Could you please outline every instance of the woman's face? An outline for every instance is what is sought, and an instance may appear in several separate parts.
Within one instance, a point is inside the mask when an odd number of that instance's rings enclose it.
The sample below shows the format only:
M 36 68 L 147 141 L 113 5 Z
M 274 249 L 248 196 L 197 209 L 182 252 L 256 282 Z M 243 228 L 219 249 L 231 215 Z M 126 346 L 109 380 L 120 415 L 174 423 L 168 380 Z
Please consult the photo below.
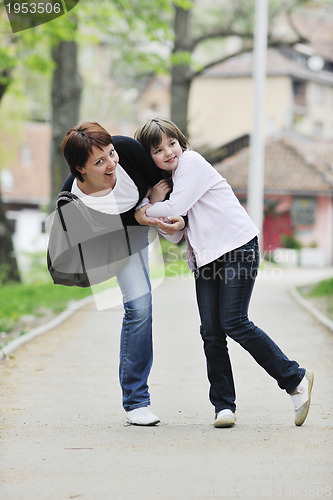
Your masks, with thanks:
M 92 152 L 87 161 L 84 167 L 77 167 L 77 170 L 83 175 L 84 181 L 83 183 L 79 183 L 82 190 L 87 194 L 96 194 L 102 191 L 111 191 L 114 187 L 116 183 L 116 167 L 119 161 L 119 157 L 112 143 L 100 149 L 93 146 Z

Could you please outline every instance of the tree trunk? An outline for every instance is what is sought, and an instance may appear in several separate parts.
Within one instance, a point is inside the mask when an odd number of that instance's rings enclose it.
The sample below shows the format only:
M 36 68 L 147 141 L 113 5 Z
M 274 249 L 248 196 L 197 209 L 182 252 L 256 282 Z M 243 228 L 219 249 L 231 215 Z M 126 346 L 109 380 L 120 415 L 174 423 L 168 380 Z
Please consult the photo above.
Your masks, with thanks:
M 3 284 L 11 281 L 20 282 L 20 277 L 12 241 L 12 237 L 14 230 L 12 222 L 7 219 L 6 214 L 5 208 L 0 194 L 0 283 Z
M 77 53 L 78 51 L 76 42 L 70 41 L 61 41 L 57 47 L 53 49 L 53 59 L 57 65 L 53 74 L 52 91 L 52 133 L 51 156 L 51 211 L 55 206 L 55 201 L 63 183 L 69 172 L 68 166 L 63 156 L 61 149 L 61 143 L 67 131 L 79 121 L 79 115 L 80 101 L 82 84 L 78 69 Z
M 2 70 L 0 73 L 0 101 L 6 92 L 8 88 L 11 81 L 11 70 Z
M 175 19 L 174 23 L 175 33 L 175 44 L 173 52 L 175 61 L 172 67 L 171 94 L 171 118 L 178 126 L 185 135 L 188 136 L 188 109 L 189 95 L 193 72 L 192 74 L 191 64 L 177 61 L 177 55 L 181 58 L 182 53 L 190 53 L 192 40 L 191 27 L 192 13 L 190 9 L 186 10 L 176 7 L 175 10 Z

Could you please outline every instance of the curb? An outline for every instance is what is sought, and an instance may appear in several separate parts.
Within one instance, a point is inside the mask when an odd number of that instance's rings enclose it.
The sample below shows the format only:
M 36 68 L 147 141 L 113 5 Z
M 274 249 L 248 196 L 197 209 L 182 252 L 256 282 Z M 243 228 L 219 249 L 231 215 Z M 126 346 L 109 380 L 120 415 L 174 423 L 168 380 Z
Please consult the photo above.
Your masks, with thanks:
M 21 336 L 15 338 L 2 348 L 0 348 L 0 361 L 8 358 L 10 354 L 23 345 L 36 337 L 41 335 L 58 326 L 66 320 L 73 314 L 86 305 L 92 302 L 95 302 L 96 308 L 99 300 L 103 300 L 105 292 L 100 292 L 79 300 L 81 301 L 72 302 L 68 308 L 47 323 L 33 329 Z M 112 307 L 123 302 L 118 300 L 120 296 L 119 287 L 114 287 L 112 290 L 112 298 L 107 294 L 108 303 L 108 307 Z M 161 278 L 155 278 L 151 280 L 152 290 L 161 283 Z M 101 304 L 101 309 L 104 309 L 103 304 Z M 109 289 L 106 293 L 110 293 Z
M 10 341 L 7 345 L 0 349 L 0 360 L 5 359 L 13 352 L 24 344 L 58 326 L 62 323 L 78 310 L 88 304 L 94 301 L 94 296 L 90 296 L 73 303 L 64 311 L 47 323 L 36 328 L 25 334 Z M 306 310 L 330 331 L 333 332 L 333 321 L 332 321 L 324 315 L 310 303 L 300 295 L 296 288 L 289 289 L 289 291 L 294 300 Z
M 295 287 L 289 290 L 289 291 L 294 300 L 297 302 L 314 317 L 324 326 L 330 330 L 332 333 L 333 331 L 333 321 L 331 320 L 322 313 L 309 302 L 300 295 L 300 294 Z
M 65 310 L 47 323 L 40 326 L 30 331 L 29 332 L 10 341 L 7 345 L 0 349 L 0 360 L 5 359 L 14 351 L 26 343 L 38 336 L 43 334 L 52 329 L 56 327 L 62 323 L 78 310 L 94 300 L 94 296 L 90 296 L 78 301 L 74 302 Z

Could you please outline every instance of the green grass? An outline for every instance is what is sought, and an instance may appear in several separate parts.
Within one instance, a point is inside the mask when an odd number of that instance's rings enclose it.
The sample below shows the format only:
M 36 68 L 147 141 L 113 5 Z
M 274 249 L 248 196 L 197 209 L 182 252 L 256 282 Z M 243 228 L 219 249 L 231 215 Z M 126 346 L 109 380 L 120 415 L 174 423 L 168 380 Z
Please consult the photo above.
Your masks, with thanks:
M 327 279 L 320 282 L 309 290 L 307 294 L 310 297 L 320 297 L 332 295 L 332 301 L 333 299 L 333 278 L 329 278 L 331 279 Z
M 3 344 L 15 335 L 20 335 L 26 333 L 18 331 L 21 327 L 20 320 L 21 316 L 29 316 L 42 317 L 50 311 L 55 315 L 66 309 L 70 301 L 77 301 L 92 294 L 91 288 L 70 287 L 53 284 L 45 266 L 45 254 L 31 254 L 32 265 L 29 272 L 24 274 L 22 283 L 7 283 L 1 285 L 0 298 L 0 333 L 4 340 Z M 151 266 L 151 279 L 163 276 L 174 277 L 189 272 L 187 264 L 184 259 L 184 247 L 172 244 L 163 239 L 161 242 L 164 264 L 160 262 Z M 94 294 L 112 286 L 116 286 L 116 278 L 111 279 L 94 287 Z
M 70 301 L 79 300 L 91 294 L 91 288 L 85 289 L 55 285 L 51 283 L 36 283 L 32 284 L 10 283 L 1 286 L 0 317 L 0 332 L 9 332 L 16 327 L 21 316 L 26 315 L 42 316 L 46 310 L 51 310 L 54 314 L 58 314 L 65 309 Z
M 298 290 L 301 294 L 304 297 L 313 304 L 315 308 L 316 308 L 326 316 L 332 320 L 333 320 L 333 277 L 319 282 L 316 284 L 302 287 L 298 287 Z

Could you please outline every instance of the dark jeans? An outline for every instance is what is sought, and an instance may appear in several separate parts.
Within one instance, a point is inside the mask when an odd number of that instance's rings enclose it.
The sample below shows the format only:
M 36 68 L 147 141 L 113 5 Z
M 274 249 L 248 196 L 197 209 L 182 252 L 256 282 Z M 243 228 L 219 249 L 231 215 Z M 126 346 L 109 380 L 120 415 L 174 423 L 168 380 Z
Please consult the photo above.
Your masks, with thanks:
M 235 390 L 227 343 L 227 336 L 239 343 L 277 382 L 280 388 L 285 390 L 289 393 L 293 391 L 304 377 L 305 369 L 299 367 L 298 362 L 289 360 L 285 355 L 266 333 L 252 323 L 248 317 L 248 308 L 259 265 L 259 256 L 258 239 L 255 238 L 245 245 L 222 256 L 216 260 L 198 269 L 195 274 L 197 299 L 201 321 L 201 326 L 200 330 L 203 341 L 205 354 L 207 359 L 207 371 L 210 384 L 210 401 L 214 405 L 216 413 L 224 409 L 235 411 Z

